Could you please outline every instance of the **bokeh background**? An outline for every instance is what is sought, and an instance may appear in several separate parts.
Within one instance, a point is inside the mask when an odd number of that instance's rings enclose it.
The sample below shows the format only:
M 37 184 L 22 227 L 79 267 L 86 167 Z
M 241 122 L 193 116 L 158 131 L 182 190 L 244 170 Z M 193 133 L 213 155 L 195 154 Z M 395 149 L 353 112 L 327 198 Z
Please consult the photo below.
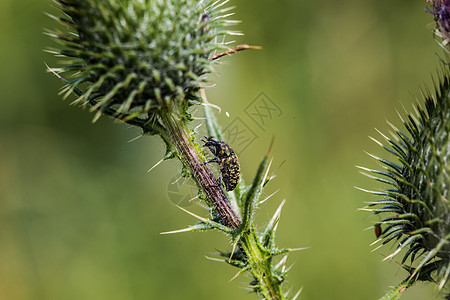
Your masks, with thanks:
M 398 264 L 400 256 L 389 262 L 381 262 L 383 255 L 393 250 L 389 247 L 372 253 L 369 244 L 375 239 L 373 231 L 363 231 L 378 219 L 356 210 L 372 198 L 354 187 L 381 189 L 383 185 L 360 175 L 355 165 L 377 167 L 376 163 L 363 152 L 386 155 L 368 136 L 380 137 L 374 128 L 389 132 L 388 120 L 401 127 L 396 110 L 410 109 L 423 87 L 431 87 L 431 78 L 438 68 L 440 51 L 431 33 L 432 16 L 424 12 L 425 1 L 397 0 L 302 1 L 234 0 L 236 19 L 244 21 L 235 28 L 245 33 L 237 42 L 263 46 L 264 50 L 244 52 L 225 59 L 211 80 L 216 84 L 207 90 L 209 101 L 223 107 L 218 117 L 225 128 L 237 122 L 252 134 L 252 142 L 239 152 L 244 179 L 250 181 L 273 136 L 276 140 L 274 148 L 274 170 L 285 160 L 266 193 L 281 190 L 260 210 L 258 220 L 261 224 L 271 215 L 282 200 L 286 201 L 277 235 L 279 247 L 312 247 L 308 250 L 290 254 L 289 261 L 293 265 L 284 288 L 303 289 L 302 299 L 377 299 L 407 275 Z M 160 235 L 160 232 L 182 228 L 196 221 L 175 207 L 170 184 L 179 174 L 180 166 L 176 161 L 165 162 L 147 174 L 148 169 L 164 155 L 163 143 L 156 137 L 145 137 L 129 142 L 139 135 L 139 131 L 103 118 L 92 125 L 92 114 L 70 105 L 57 94 L 62 83 L 45 71 L 44 61 L 53 66 L 56 60 L 42 49 L 55 45 L 42 31 L 56 26 L 43 12 L 56 12 L 50 0 L 0 0 L 0 84 L 1 98 L 0 121 L 0 299 L 13 300 L 56 299 L 134 299 L 257 299 L 244 288 L 250 278 L 243 276 L 228 283 L 237 270 L 230 266 L 205 259 L 218 249 L 230 250 L 228 240 L 218 232 Z M 246 112 L 261 92 L 280 110 L 264 120 L 264 126 L 259 126 Z M 432 286 L 419 284 L 406 293 L 402 299 L 437 299 L 438 295 Z

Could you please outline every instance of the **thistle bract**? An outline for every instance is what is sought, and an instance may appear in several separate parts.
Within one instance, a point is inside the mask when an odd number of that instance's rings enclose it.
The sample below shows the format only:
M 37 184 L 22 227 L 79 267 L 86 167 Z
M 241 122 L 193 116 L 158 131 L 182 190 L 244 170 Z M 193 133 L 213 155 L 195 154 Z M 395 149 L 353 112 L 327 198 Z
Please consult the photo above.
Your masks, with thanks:
M 402 264 L 410 273 L 408 281 L 413 282 L 419 280 L 430 280 L 438 282 L 440 289 L 447 283 L 450 272 L 450 205 L 449 201 L 450 189 L 450 143 L 449 139 L 450 125 L 450 88 L 449 73 L 446 69 L 439 82 L 436 86 L 436 94 L 426 96 L 424 109 L 417 104 L 415 114 L 409 114 L 403 122 L 406 131 L 402 132 L 393 126 L 394 132 L 391 138 L 384 136 L 387 145 L 377 142 L 395 157 L 395 161 L 389 161 L 379 157 L 374 157 L 384 166 L 384 170 L 373 170 L 361 168 L 373 174 L 369 176 L 389 185 L 385 191 L 369 191 L 374 194 L 383 198 L 372 202 L 364 209 L 384 216 L 375 226 L 382 226 L 382 231 L 379 240 L 383 245 L 395 240 L 397 244 L 397 249 L 385 259 L 393 257 L 405 249 Z
M 191 105 L 201 99 L 195 95 L 204 80 L 204 75 L 210 72 L 212 63 L 209 59 L 216 49 L 224 48 L 219 37 L 229 33 L 223 29 L 227 22 L 224 18 L 223 2 L 176 0 L 127 0 L 121 1 L 55 0 L 65 17 L 53 17 L 70 29 L 66 32 L 56 31 L 48 32 L 61 45 L 61 49 L 51 49 L 52 52 L 63 58 L 61 67 L 57 73 L 68 72 L 72 75 L 66 89 L 68 93 L 78 89 L 84 93 L 77 98 L 76 103 L 90 106 L 92 110 L 103 112 L 108 109 L 134 116 L 146 113 L 150 114 L 163 110 L 173 110 L 178 113 L 183 113 Z

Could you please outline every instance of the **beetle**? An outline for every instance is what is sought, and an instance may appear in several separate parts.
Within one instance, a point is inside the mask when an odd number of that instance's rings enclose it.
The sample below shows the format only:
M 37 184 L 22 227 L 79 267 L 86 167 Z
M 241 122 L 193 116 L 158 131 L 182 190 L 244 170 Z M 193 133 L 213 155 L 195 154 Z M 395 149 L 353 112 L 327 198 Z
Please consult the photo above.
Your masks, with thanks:
M 212 154 L 216 157 L 208 161 L 203 163 L 204 165 L 210 163 L 214 162 L 219 164 L 220 173 L 218 181 L 219 186 L 224 183 L 226 191 L 231 191 L 235 189 L 239 181 L 240 177 L 240 167 L 239 162 L 237 156 L 233 150 L 229 145 L 222 141 L 217 141 L 210 137 L 205 137 L 206 140 L 200 139 L 204 143 L 203 147 L 208 147 Z

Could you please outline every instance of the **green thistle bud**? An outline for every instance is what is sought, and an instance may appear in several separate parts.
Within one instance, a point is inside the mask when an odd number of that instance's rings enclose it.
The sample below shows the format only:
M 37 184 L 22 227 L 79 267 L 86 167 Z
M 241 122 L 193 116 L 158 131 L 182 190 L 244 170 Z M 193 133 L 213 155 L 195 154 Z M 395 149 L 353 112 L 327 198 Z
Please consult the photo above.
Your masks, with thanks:
M 185 118 L 187 108 L 201 100 L 197 92 L 205 80 L 204 75 L 212 71 L 210 58 L 216 50 L 225 48 L 217 41 L 222 41 L 224 35 L 232 33 L 224 29 L 227 23 L 222 6 L 225 2 L 217 1 L 158 0 L 150 1 L 126 0 L 122 1 L 106 0 L 102 1 L 72 0 L 55 0 L 65 17 L 52 17 L 67 27 L 68 31 L 53 31 L 48 33 L 61 45 L 60 49 L 51 49 L 51 52 L 63 58 L 61 69 L 55 69 L 58 73 L 67 72 L 73 77 L 66 87 L 67 95 L 74 91 L 78 96 L 76 103 L 90 106 L 92 111 L 98 111 L 97 117 L 102 113 L 114 111 L 117 117 L 126 115 L 128 119 L 145 114 L 151 115 L 161 112 L 174 112 Z
M 382 135 L 388 145 L 377 142 L 386 150 L 395 156 L 396 160 L 392 162 L 379 157 L 372 156 L 384 166 L 384 170 L 361 169 L 372 174 L 367 175 L 390 186 L 384 191 L 368 191 L 372 194 L 383 198 L 373 202 L 363 209 L 377 214 L 381 214 L 385 217 L 375 224 L 375 228 L 381 226 L 382 230 L 377 241 L 384 245 L 392 241 L 397 243 L 397 249 L 385 259 L 390 259 L 405 249 L 402 263 L 406 270 L 410 272 L 406 282 L 408 286 L 417 281 L 431 280 L 438 283 L 440 289 L 447 283 L 450 275 L 450 142 L 449 138 L 450 128 L 450 80 L 447 68 L 436 88 L 436 94 L 425 96 L 425 109 L 417 105 L 415 115 L 408 115 L 403 123 L 407 133 L 403 133 L 392 125 L 394 132 L 391 138 Z M 411 263 L 407 263 L 408 257 Z

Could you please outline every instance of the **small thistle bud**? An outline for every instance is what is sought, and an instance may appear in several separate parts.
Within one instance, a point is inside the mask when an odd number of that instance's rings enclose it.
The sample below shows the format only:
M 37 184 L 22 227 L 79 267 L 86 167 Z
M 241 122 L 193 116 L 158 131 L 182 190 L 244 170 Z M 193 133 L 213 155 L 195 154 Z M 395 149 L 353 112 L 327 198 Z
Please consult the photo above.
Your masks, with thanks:
M 183 116 L 189 106 L 201 100 L 196 94 L 204 80 L 204 75 L 211 72 L 213 63 L 210 59 L 216 50 L 223 49 L 223 45 L 217 42 L 223 39 L 218 37 L 229 34 L 223 27 L 227 24 L 222 6 L 224 2 L 216 1 L 159 0 L 151 1 L 126 0 L 121 1 L 54 0 L 65 17 L 52 17 L 69 29 L 67 32 L 55 31 L 49 33 L 60 45 L 59 49 L 50 50 L 63 60 L 58 73 L 67 72 L 74 78 L 68 84 L 68 91 L 80 90 L 76 103 L 90 106 L 92 111 L 104 112 L 108 110 L 116 112 L 116 116 L 125 114 L 130 117 L 146 114 L 150 116 L 161 111 L 173 111 Z
M 437 87 L 436 94 L 427 96 L 425 100 L 425 109 L 417 105 L 415 115 L 408 115 L 403 122 L 406 133 L 400 131 L 392 125 L 394 131 L 392 138 L 382 135 L 386 141 L 386 145 L 376 142 L 396 158 L 396 162 L 373 156 L 384 166 L 384 170 L 374 170 L 361 168 L 365 171 L 371 173 L 370 177 L 386 184 L 390 187 L 383 191 L 368 191 L 383 198 L 373 202 L 363 209 L 386 216 L 375 224 L 376 234 L 384 245 L 392 241 L 397 243 L 397 249 L 385 259 L 390 259 L 405 249 L 402 263 L 405 269 L 411 274 L 408 278 L 408 285 L 420 280 L 432 280 L 438 283 L 440 290 L 447 283 L 450 276 L 450 97 L 450 73 L 446 69 Z M 411 264 L 407 263 L 409 257 Z

